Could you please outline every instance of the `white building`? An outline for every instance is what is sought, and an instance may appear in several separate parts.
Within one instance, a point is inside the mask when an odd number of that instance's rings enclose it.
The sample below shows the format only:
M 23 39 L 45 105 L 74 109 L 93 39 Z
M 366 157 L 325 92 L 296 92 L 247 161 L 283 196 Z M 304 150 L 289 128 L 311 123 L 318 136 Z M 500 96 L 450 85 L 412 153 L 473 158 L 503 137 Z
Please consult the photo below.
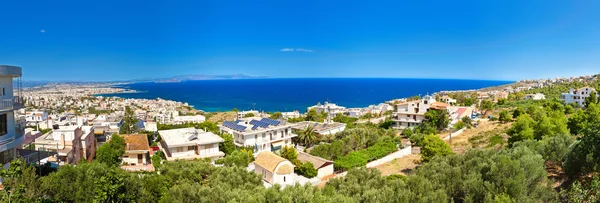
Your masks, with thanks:
M 261 176 L 263 180 L 271 184 L 275 184 L 286 185 L 294 183 L 294 165 L 290 161 L 279 156 L 269 151 L 265 151 L 258 154 L 255 159 L 254 164 L 255 168 L 255 172 Z
M 595 89 L 590 87 L 585 87 L 577 89 L 571 88 L 570 89 L 568 93 L 564 93 L 561 95 L 561 99 L 567 104 L 572 103 L 576 103 L 580 105 L 581 106 L 585 106 L 585 100 L 588 96 L 589 98 L 590 93 L 595 92 L 597 96 L 599 96 Z
M 310 154 L 304 152 L 298 151 L 298 155 L 297 159 L 302 162 L 308 162 L 312 163 L 314 167 L 317 171 L 317 177 L 320 178 L 331 175 L 334 173 L 334 162 L 329 160 L 324 159 L 320 157 L 310 155 Z
M 190 123 L 200 123 L 206 121 L 205 116 L 199 115 L 196 115 L 192 116 L 177 116 L 173 118 L 173 123 L 177 124 Z
M 221 131 L 227 132 L 233 136 L 234 142 L 235 145 L 240 147 L 245 146 L 251 146 L 255 147 L 255 155 L 263 151 L 276 151 L 285 146 L 292 146 L 292 138 L 298 135 L 292 133 L 292 127 L 295 124 L 289 124 L 283 120 L 276 120 L 265 118 L 251 117 L 253 118 L 245 118 L 234 121 L 236 122 L 224 121 L 220 127 Z
M 440 101 L 446 103 L 450 105 L 455 105 L 457 101 L 457 100 L 450 97 L 446 95 L 442 96 L 441 96 L 440 100 L 442 100 Z
M 240 119 L 244 118 L 249 114 L 251 114 L 253 116 L 259 116 L 259 111 L 255 110 L 251 110 L 247 111 L 238 111 L 237 114 L 237 118 Z
M 318 113 L 322 113 L 323 112 L 327 113 L 329 118 L 333 118 L 334 117 L 338 114 L 344 114 L 346 111 L 346 107 L 335 105 L 337 104 L 331 103 L 330 103 L 326 101 L 323 105 L 319 102 L 318 104 L 307 108 L 307 111 L 314 108 Z
M 398 129 L 411 128 L 421 124 L 425 118 L 424 116 L 427 111 L 432 107 L 438 109 L 444 109 L 448 106 L 446 103 L 438 102 L 431 96 L 425 95 L 422 100 L 406 102 L 398 104 L 395 104 L 395 110 L 393 113 L 392 121 L 396 122 L 393 127 Z
M 143 130 L 148 131 L 154 132 L 158 131 L 157 124 L 156 122 L 144 122 L 143 125 L 144 126 Z
M 282 116 L 284 119 L 295 118 L 301 117 L 300 116 L 300 115 L 299 111 L 295 110 L 297 111 L 287 112 L 282 112 Z
M 224 153 L 219 150 L 219 144 L 225 140 L 211 132 L 205 132 L 201 129 L 189 128 L 182 128 L 180 129 L 164 130 L 158 131 L 162 139 L 161 144 L 166 156 L 167 160 L 188 159 L 193 159 L 197 158 L 200 159 L 209 158 L 213 161 L 224 156 Z
M 21 145 L 24 139 L 24 124 L 18 124 L 16 123 L 14 111 L 23 108 L 23 102 L 21 94 L 21 86 L 20 88 L 22 71 L 20 67 L 14 66 L 0 65 L 0 161 L 2 164 L 6 164 L 16 156 L 16 148 Z M 15 84 L 16 81 L 19 86 L 14 89 L 13 84 Z
M 350 116 L 348 117 L 353 117 L 358 118 L 364 115 L 365 115 L 365 111 L 361 108 L 349 108 L 345 111 L 345 115 Z M 333 116 L 334 118 L 336 114 L 334 114 Z
M 25 114 L 25 118 L 27 122 L 34 122 L 32 123 L 42 122 L 46 121 L 48 119 L 48 115 L 46 112 L 42 111 L 27 111 Z
M 525 96 L 525 100 L 543 100 L 545 99 L 545 95 L 541 93 L 538 93 L 534 94 L 526 94 Z

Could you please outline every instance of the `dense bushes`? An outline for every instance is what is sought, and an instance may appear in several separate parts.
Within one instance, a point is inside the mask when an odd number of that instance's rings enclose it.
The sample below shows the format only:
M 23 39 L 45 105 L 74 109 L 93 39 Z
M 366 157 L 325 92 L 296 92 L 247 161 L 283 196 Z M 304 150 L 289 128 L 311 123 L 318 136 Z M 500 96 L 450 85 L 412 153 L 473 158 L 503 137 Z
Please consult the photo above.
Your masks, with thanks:
M 342 169 L 346 170 L 354 167 L 366 165 L 367 162 L 384 156 L 392 152 L 397 150 L 396 144 L 389 134 L 382 135 L 379 131 L 366 128 L 356 128 L 352 129 L 348 129 L 342 132 L 336 134 L 337 140 L 331 143 L 320 144 L 314 147 L 309 153 L 312 155 L 335 161 L 334 166 L 338 169 Z
M 426 135 L 423 141 L 423 146 L 421 149 L 421 154 L 423 161 L 427 162 L 431 160 L 433 157 L 438 156 L 444 156 L 448 155 L 452 153 L 452 150 L 449 145 L 442 140 L 442 139 L 435 135 Z
M 334 167 L 338 170 L 348 170 L 357 167 L 364 166 L 370 161 L 377 160 L 375 159 L 381 158 L 397 150 L 396 144 L 392 141 L 391 137 L 380 141 L 374 145 L 368 148 L 352 152 L 345 156 L 340 157 L 334 161 Z

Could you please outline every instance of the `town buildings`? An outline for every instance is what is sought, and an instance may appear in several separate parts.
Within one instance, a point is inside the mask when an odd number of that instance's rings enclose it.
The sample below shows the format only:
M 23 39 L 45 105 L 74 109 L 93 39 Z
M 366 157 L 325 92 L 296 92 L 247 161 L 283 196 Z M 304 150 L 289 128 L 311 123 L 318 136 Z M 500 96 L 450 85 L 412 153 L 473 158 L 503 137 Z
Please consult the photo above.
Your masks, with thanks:
M 15 158 L 16 154 L 15 148 L 21 145 L 23 141 L 24 129 L 24 123 L 18 122 L 13 111 L 23 108 L 23 102 L 20 84 L 21 81 L 22 71 L 20 67 L 14 66 L 0 65 L 0 163 L 5 164 L 14 158 Z M 13 87 L 14 82 L 20 86 Z
M 25 115 L 25 118 L 27 122 L 35 125 L 36 123 L 47 121 L 48 117 L 48 115 L 46 112 L 42 111 L 27 111 Z
M 457 100 L 452 98 L 447 95 L 443 95 L 442 97 L 441 95 L 440 101 L 443 102 L 444 102 L 450 105 L 456 105 Z
M 225 121 L 220 125 L 220 129 L 222 132 L 226 132 L 232 135 L 234 140 L 234 144 L 239 147 L 246 146 L 255 146 L 255 155 L 264 151 L 276 151 L 285 146 L 292 146 L 292 138 L 298 136 L 292 132 L 292 127 L 295 124 L 288 123 L 284 120 L 275 120 L 267 118 L 252 117 L 250 118 L 245 118 L 239 119 L 233 122 L 229 121 Z
M 279 156 L 271 152 L 267 151 L 263 151 L 258 154 L 255 159 L 254 164 L 254 171 L 261 176 L 263 180 L 271 184 L 276 184 L 285 185 L 294 183 L 294 165 L 290 161 Z
M 541 93 L 538 93 L 534 94 L 526 94 L 525 96 L 525 100 L 543 100 L 545 99 L 545 95 Z
M 346 107 L 335 105 L 337 104 L 331 103 L 330 103 L 326 101 L 323 105 L 319 102 L 318 104 L 307 108 L 307 112 L 308 111 L 311 109 L 315 109 L 317 113 L 322 113 L 324 112 L 328 114 L 328 118 L 330 118 L 330 119 L 334 117 L 338 114 L 342 114 L 346 113 Z
M 301 116 L 300 112 L 296 110 L 295 111 L 289 112 L 282 112 L 282 116 L 284 119 L 297 118 Z
M 224 153 L 219 150 L 219 143 L 224 142 L 224 139 L 217 135 L 211 132 L 206 132 L 200 129 L 190 128 L 182 128 L 180 129 L 164 130 L 158 131 L 162 139 L 161 144 L 167 160 L 188 159 L 200 159 L 209 158 L 213 161 L 224 156 Z
M 259 111 L 255 110 L 249 110 L 247 111 L 238 111 L 237 114 L 237 118 L 240 119 L 247 117 L 248 115 L 253 116 L 259 116 Z
M 195 115 L 193 116 L 177 116 L 173 118 L 173 124 L 193 123 L 198 123 L 206 121 L 205 116 L 199 115 Z
M 578 89 L 570 88 L 570 89 L 568 93 L 563 93 L 561 94 L 561 98 L 566 104 L 575 103 L 581 106 L 585 106 L 585 99 L 590 96 L 591 92 L 595 92 L 597 96 L 599 96 L 595 89 L 590 87 L 583 87 Z

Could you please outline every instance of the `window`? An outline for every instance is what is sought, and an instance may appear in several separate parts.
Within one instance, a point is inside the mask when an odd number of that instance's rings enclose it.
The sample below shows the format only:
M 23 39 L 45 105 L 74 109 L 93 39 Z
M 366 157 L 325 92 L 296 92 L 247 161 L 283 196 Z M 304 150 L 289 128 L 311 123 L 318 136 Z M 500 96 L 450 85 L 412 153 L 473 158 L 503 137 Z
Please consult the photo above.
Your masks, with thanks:
M 2 89 L 2 96 L 5 96 L 6 95 L 4 86 Z
M 0 114 L 0 135 L 4 135 L 7 134 L 8 131 L 7 116 L 6 114 L 2 114 L 1 116 Z
M 286 181 L 286 177 L 284 175 L 283 180 L 285 183 Z

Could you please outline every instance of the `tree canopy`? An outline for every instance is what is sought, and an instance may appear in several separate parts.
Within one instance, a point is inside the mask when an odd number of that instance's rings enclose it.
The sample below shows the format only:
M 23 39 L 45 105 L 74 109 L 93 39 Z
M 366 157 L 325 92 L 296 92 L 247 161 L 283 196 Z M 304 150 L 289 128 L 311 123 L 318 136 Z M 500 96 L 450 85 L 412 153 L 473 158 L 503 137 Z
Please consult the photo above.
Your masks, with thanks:
M 105 143 L 98 148 L 96 156 L 96 160 L 101 163 L 105 164 L 109 166 L 119 166 L 121 163 L 123 154 L 125 153 L 125 140 L 120 135 L 114 134 L 107 143 Z

